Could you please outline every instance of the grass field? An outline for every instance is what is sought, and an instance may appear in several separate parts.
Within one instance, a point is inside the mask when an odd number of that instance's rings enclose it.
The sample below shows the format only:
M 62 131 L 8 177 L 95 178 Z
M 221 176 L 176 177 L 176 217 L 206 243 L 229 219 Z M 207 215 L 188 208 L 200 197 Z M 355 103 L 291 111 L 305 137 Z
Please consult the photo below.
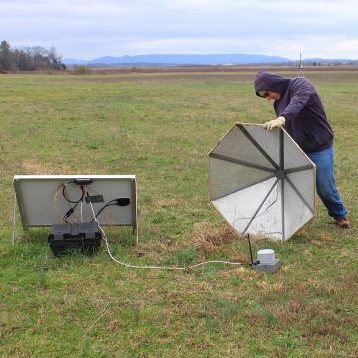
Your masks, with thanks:
M 357 236 L 358 154 L 358 71 L 308 72 L 307 76 L 319 90 L 335 133 L 336 177 L 340 191 L 349 210 L 353 227 L 349 230 L 337 229 L 318 200 L 316 217 L 285 244 L 254 239 L 253 250 L 272 247 L 282 262 L 282 269 L 274 275 L 252 271 L 247 265 L 238 266 L 210 265 L 187 271 L 134 270 L 119 266 L 110 259 L 103 245 L 99 253 L 92 257 L 75 254 L 55 259 L 47 244 L 48 229 L 34 229 L 24 232 L 18 219 L 16 245 L 12 244 L 13 195 L 12 177 L 21 174 L 135 174 L 138 180 L 139 200 L 139 246 L 133 245 L 135 239 L 128 229 L 106 228 L 115 256 L 123 261 L 139 265 L 188 265 L 211 259 L 248 262 L 247 241 L 234 235 L 209 202 L 207 153 L 236 121 L 260 123 L 275 118 L 271 106 L 254 95 L 253 84 L 255 72 L 237 72 L 139 73 L 90 75 L 29 75 L 13 74 L 0 76 L 0 143 L 1 147 L 0 184 L 0 357 L 288 357 L 358 357 L 358 240 Z

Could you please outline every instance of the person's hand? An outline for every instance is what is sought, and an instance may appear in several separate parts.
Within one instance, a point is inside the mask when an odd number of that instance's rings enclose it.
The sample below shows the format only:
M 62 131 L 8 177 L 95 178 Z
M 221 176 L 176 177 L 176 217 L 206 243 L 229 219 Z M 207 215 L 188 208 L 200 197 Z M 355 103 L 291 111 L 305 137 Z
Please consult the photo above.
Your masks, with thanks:
M 273 120 L 269 121 L 265 123 L 264 122 L 264 127 L 268 130 L 272 130 L 272 129 L 277 127 L 281 127 L 285 125 L 285 121 L 286 121 L 285 117 L 281 116 L 279 116 L 279 117 Z

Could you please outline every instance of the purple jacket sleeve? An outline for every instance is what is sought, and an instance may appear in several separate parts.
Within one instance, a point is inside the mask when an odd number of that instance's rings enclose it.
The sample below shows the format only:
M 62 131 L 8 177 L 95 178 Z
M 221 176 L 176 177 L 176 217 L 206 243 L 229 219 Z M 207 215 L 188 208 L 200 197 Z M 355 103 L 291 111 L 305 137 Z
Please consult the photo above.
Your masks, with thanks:
M 308 102 L 311 96 L 314 92 L 311 84 L 303 79 L 301 80 L 296 80 L 291 89 L 291 99 L 287 106 L 279 115 L 284 117 L 288 120 L 292 120 L 298 115 Z

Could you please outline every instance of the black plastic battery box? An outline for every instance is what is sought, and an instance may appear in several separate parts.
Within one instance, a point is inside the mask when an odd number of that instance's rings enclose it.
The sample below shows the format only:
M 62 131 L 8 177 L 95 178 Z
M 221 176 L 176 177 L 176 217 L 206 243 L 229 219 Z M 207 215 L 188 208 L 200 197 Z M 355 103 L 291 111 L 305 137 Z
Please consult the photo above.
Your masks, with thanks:
M 87 255 L 92 255 L 97 251 L 100 246 L 102 237 L 102 233 L 97 223 L 95 222 L 87 222 L 85 223 L 74 223 L 56 224 L 52 225 L 48 238 L 48 242 L 52 251 L 55 256 L 62 256 L 73 250 L 78 250 Z

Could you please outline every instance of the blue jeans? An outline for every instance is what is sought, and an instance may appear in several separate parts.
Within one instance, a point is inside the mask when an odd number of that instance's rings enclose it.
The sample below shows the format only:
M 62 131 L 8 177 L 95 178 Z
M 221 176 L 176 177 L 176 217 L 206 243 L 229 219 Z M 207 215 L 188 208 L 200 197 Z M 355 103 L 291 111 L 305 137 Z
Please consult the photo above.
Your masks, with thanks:
M 334 175 L 334 154 L 333 145 L 331 147 L 322 151 L 318 152 L 307 153 L 307 156 L 313 161 L 316 166 L 316 182 L 317 192 L 321 200 L 328 210 L 328 214 L 335 219 L 339 218 L 346 217 L 347 211 L 341 199 L 336 186 Z

